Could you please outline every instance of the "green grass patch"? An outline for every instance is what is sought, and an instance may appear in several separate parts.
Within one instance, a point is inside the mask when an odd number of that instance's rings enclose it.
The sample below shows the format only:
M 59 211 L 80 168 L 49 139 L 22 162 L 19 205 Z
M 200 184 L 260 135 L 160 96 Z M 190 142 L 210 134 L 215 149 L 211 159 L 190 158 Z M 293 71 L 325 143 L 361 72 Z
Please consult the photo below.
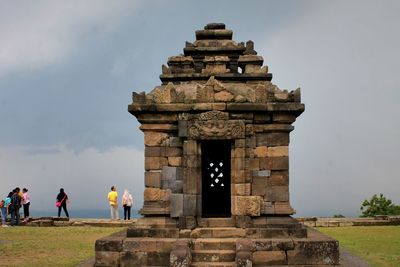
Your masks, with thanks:
M 94 256 L 94 244 L 95 240 L 113 233 L 123 230 L 123 228 L 93 227 L 14 227 L 0 228 L 0 266 L 75 266 L 82 261 Z
M 358 226 L 356 227 L 325 227 L 317 228 L 319 231 L 336 239 L 339 240 L 341 246 L 356 255 L 368 262 L 372 266 L 381 267 L 400 266 L 400 226 Z

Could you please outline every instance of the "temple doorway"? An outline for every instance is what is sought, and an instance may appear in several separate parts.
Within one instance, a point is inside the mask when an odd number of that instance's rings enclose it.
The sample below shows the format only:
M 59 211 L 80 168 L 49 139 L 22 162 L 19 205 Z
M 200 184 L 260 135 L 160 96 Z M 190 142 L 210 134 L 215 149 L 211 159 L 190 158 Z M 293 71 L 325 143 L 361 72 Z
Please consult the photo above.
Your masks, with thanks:
M 202 217 L 231 217 L 231 142 L 228 140 L 209 140 L 201 142 L 202 168 Z

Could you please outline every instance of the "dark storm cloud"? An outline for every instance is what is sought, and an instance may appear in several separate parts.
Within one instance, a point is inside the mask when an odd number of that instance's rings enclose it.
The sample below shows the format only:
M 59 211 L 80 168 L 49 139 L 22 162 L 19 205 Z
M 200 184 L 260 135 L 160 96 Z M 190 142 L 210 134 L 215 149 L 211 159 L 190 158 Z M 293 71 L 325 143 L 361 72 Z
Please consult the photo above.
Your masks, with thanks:
M 121 145 L 134 145 L 141 148 L 142 138 L 138 133 L 136 120 L 126 112 L 132 91 L 149 91 L 160 83 L 158 76 L 161 71 L 161 65 L 166 63 L 168 57 L 182 53 L 185 40 L 194 41 L 194 31 L 210 21 L 223 21 L 237 32 L 236 40 L 245 41 L 266 28 L 274 30 L 270 25 L 283 26 L 291 19 L 281 20 L 273 10 L 286 11 L 286 16 L 295 14 L 288 3 L 279 4 L 258 2 L 262 8 L 256 9 L 250 5 L 222 1 L 217 4 L 205 3 L 199 6 L 189 2 L 176 1 L 167 3 L 160 2 L 138 6 L 139 11 L 135 11 L 135 5 L 126 1 L 125 6 L 133 11 L 123 13 L 126 17 L 118 18 L 124 5 L 116 6 L 112 15 L 105 14 L 106 7 L 100 8 L 91 20 L 84 17 L 91 15 L 89 7 L 85 5 L 76 5 L 76 9 L 83 9 L 70 12 L 71 18 L 77 17 L 78 22 L 74 26 L 69 20 L 68 16 L 61 20 L 53 19 L 60 24 L 54 29 L 50 28 L 55 34 L 46 32 L 47 28 L 39 22 L 37 26 L 31 26 L 21 23 L 21 35 L 27 32 L 25 28 L 36 30 L 45 38 L 40 40 L 33 34 L 33 43 L 27 40 L 21 44 L 22 36 L 15 37 L 16 44 L 7 44 L 27 54 L 28 59 L 20 58 L 22 63 L 14 62 L 0 68 L 5 74 L 0 73 L 0 119 L 4 128 L 0 133 L 0 143 L 5 144 L 43 145 L 64 144 L 75 149 L 82 149 L 87 147 L 108 148 Z M 37 16 L 59 11 L 59 7 L 52 5 L 48 7 L 44 5 L 30 16 Z M 50 42 L 48 49 L 41 52 L 47 60 L 38 58 L 34 49 L 35 41 L 39 44 Z M 25 68 L 22 61 L 32 61 L 32 67 Z M 58 45 L 63 41 L 67 41 L 69 45 Z M 73 10 L 75 5 L 64 4 Z M 52 22 L 51 17 L 41 23 Z M 24 11 L 13 9 L 17 14 Z M 205 16 L 192 16 L 197 13 Z M 227 7 L 232 13 L 226 13 Z M 109 26 L 113 22 L 118 26 Z M 269 19 L 261 20 L 262 16 Z

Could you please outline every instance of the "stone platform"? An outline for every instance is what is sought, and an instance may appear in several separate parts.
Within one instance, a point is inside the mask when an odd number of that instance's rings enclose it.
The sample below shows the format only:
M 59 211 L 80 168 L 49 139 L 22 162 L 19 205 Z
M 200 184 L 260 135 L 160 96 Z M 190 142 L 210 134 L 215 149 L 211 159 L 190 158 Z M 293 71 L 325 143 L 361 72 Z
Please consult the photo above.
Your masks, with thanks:
M 204 219 L 198 219 L 198 227 L 191 229 L 181 229 L 173 226 L 175 220 L 164 218 L 157 222 L 156 218 L 146 218 L 126 230 L 96 241 L 96 255 L 95 266 L 244 266 L 334 266 L 339 264 L 339 246 L 338 242 L 314 230 L 309 230 L 289 217 L 287 218 L 265 218 L 264 223 L 254 224 L 244 228 L 238 227 L 232 218 Z

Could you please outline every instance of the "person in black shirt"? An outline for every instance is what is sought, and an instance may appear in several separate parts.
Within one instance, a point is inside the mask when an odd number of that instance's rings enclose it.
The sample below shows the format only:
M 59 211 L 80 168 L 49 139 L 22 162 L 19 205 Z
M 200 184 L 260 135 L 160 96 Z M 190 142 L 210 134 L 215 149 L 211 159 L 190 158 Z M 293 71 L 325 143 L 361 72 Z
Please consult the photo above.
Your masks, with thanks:
M 66 193 L 65 194 L 63 187 L 62 189 L 61 187 L 60 192 L 57 196 L 56 200 L 62 204 L 59 206 L 58 207 L 58 217 L 60 217 L 61 211 L 61 209 L 63 209 L 67 218 L 69 218 L 69 214 L 67 210 L 67 203 L 68 197 Z

